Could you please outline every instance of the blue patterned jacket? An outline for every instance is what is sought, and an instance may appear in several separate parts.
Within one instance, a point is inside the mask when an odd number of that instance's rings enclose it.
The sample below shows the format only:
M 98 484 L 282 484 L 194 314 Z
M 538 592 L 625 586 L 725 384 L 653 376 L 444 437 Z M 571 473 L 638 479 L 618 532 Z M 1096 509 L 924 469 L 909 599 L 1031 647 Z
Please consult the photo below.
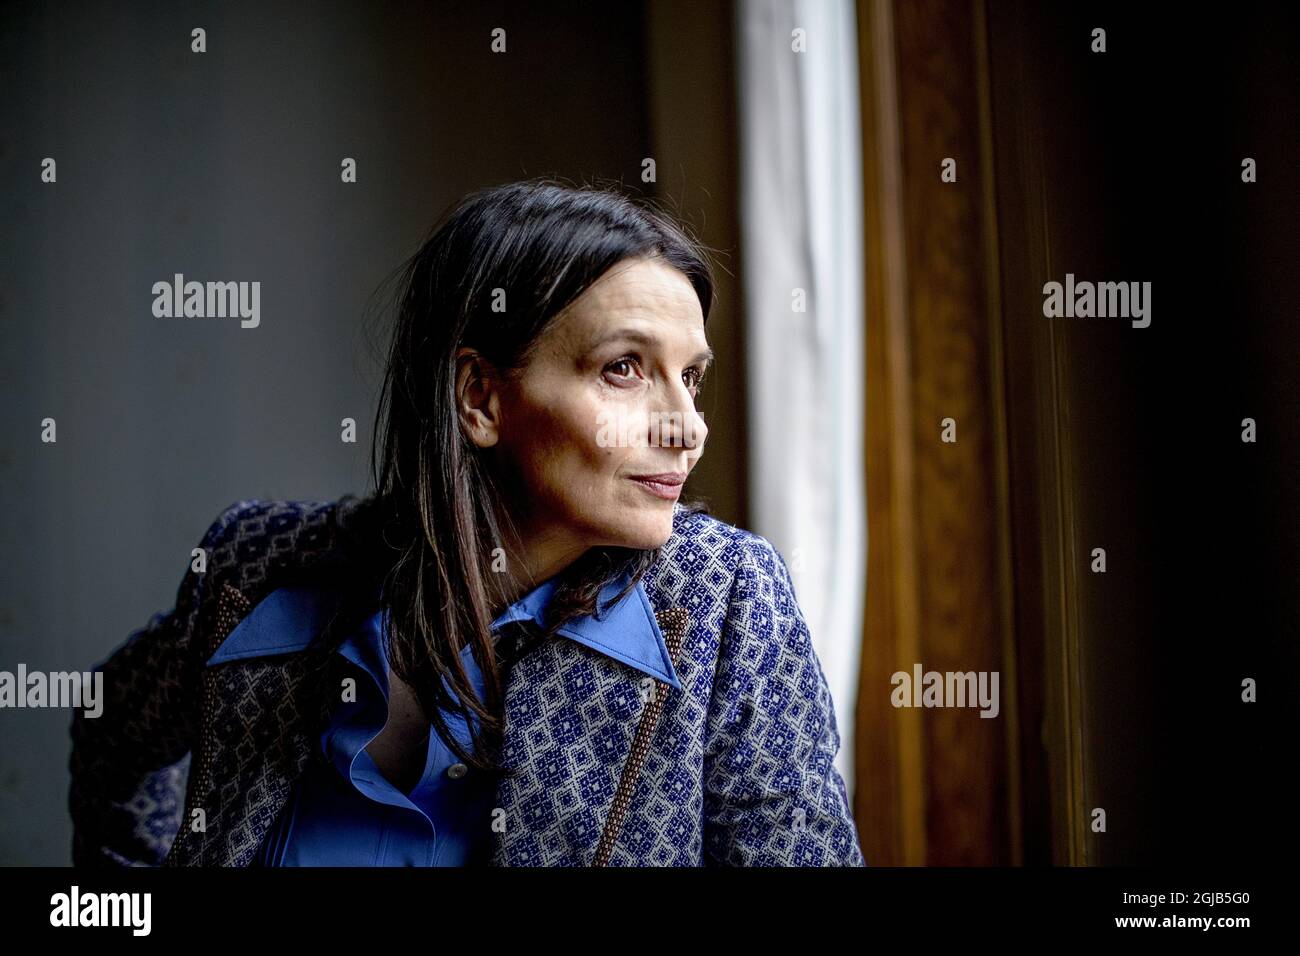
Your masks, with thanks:
M 766 539 L 675 504 L 672 534 L 642 581 L 680 681 L 679 689 L 572 640 L 542 641 L 512 665 L 507 682 L 502 760 L 514 772 L 499 776 L 491 857 L 494 866 L 864 866 L 843 780 L 833 764 L 840 740 L 830 693 L 782 557 Z M 335 501 L 239 501 L 223 511 L 199 543 L 209 556 L 205 573 L 186 572 L 173 609 L 155 616 L 102 662 L 106 703 L 97 719 L 73 712 L 70 797 L 75 865 L 248 866 L 302 773 L 339 694 L 330 634 L 350 620 L 345 612 L 322 624 L 322 638 L 301 651 L 204 665 L 239 622 L 279 586 L 346 573 L 345 534 L 359 499 L 349 495 Z

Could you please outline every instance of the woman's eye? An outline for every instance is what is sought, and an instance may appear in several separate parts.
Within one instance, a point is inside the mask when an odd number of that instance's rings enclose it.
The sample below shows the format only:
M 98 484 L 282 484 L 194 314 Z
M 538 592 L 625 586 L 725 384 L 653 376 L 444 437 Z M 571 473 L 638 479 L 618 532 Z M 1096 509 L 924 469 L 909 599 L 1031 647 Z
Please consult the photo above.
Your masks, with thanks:
M 629 379 L 637 377 L 636 373 L 639 367 L 639 360 L 634 356 L 627 356 L 610 363 L 604 367 L 604 373 L 616 378 Z M 705 375 L 703 371 L 696 366 L 685 370 L 682 374 L 683 380 L 687 387 L 694 389 L 697 393 L 702 386 Z
M 636 364 L 635 359 L 626 357 L 615 361 L 606 366 L 605 371 L 614 373 L 615 377 L 624 378 L 633 377 Z M 621 370 L 627 369 L 626 374 Z

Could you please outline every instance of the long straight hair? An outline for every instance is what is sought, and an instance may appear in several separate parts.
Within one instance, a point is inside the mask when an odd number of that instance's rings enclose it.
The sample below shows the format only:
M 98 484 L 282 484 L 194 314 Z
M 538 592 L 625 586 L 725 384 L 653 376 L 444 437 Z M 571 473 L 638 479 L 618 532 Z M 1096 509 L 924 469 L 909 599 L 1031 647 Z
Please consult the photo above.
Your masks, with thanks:
M 375 491 L 357 507 L 369 541 L 365 558 L 382 587 L 391 626 L 385 643 L 391 669 L 414 689 L 426 717 L 461 760 L 480 769 L 497 769 L 504 728 L 504 669 L 491 632 L 492 606 L 498 595 L 491 583 L 493 550 L 507 545 L 497 518 L 511 514 L 511 505 L 476 445 L 463 433 L 455 396 L 456 350 L 472 346 L 505 373 L 518 373 L 552 320 L 612 266 L 628 258 L 654 257 L 679 270 L 692 284 L 707 322 L 713 297 L 713 275 L 702 245 L 651 203 L 606 190 L 535 179 L 482 189 L 468 195 L 440 220 L 400 271 L 399 302 L 370 451 Z M 632 579 L 614 600 L 622 600 L 659 556 L 659 550 L 594 547 L 558 575 L 541 639 L 550 639 L 565 622 L 594 612 L 602 590 L 625 573 Z M 469 646 L 483 676 L 484 700 L 479 700 L 459 656 Z M 449 730 L 443 713 L 459 715 L 469 729 L 472 747 L 466 750 Z M 688 511 L 708 511 L 704 502 L 684 503 Z M 505 290 L 506 312 L 492 307 Z

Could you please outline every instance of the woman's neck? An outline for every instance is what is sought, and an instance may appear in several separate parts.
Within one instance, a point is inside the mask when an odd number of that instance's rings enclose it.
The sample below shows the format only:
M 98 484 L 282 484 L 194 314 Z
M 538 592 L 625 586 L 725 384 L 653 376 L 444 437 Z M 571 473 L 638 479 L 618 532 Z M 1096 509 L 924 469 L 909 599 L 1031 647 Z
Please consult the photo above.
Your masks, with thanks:
M 572 565 L 589 550 L 589 545 L 577 543 L 569 534 L 549 529 L 530 533 L 521 530 L 519 541 L 503 555 L 499 554 L 490 559 L 489 569 L 494 575 L 497 597 L 493 614 L 498 614 L 542 583 L 559 574 Z

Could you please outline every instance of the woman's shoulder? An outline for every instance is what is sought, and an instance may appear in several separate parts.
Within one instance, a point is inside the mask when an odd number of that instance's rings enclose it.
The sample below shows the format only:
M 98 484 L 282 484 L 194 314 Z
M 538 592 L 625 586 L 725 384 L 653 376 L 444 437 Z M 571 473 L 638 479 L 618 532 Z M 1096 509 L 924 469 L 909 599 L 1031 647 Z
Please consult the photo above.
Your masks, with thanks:
M 284 500 L 252 498 L 238 500 L 223 508 L 210 523 L 204 537 L 215 545 L 228 548 L 264 539 L 275 539 L 280 550 L 303 544 L 330 544 L 337 535 L 343 518 L 355 508 L 358 499 L 349 495 L 336 500 L 289 499 Z
M 276 499 L 248 498 L 235 501 L 223 508 L 210 523 L 199 546 L 206 552 L 207 569 L 214 579 L 226 581 L 241 590 L 275 582 L 282 576 L 314 567 L 343 562 L 348 529 L 362 501 L 351 494 L 337 499 Z
M 674 507 L 672 533 L 646 575 L 646 588 L 656 608 L 684 604 L 708 614 L 712 605 L 722 608 L 746 596 L 744 592 L 756 587 L 767 590 L 789 578 L 785 563 L 775 545 L 761 535 L 729 523 L 709 513 L 705 505 L 678 503 Z
M 784 561 L 772 542 L 760 534 L 729 523 L 709 513 L 706 505 L 697 502 L 685 504 L 679 502 L 674 507 L 672 534 L 661 550 L 663 561 L 697 567 L 702 562 L 718 563 L 734 572 L 746 565 L 757 565 L 760 570 L 775 572 L 775 564 Z

